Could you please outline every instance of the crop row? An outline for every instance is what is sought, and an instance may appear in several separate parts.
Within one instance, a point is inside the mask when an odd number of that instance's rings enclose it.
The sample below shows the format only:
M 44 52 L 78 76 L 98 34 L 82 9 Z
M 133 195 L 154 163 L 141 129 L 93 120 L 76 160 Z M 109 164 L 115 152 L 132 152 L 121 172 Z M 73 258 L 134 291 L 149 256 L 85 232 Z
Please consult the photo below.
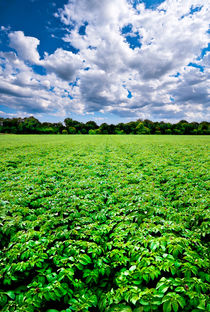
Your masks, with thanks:
M 0 175 L 1 196 L 0 229 L 0 308 L 2 312 L 91 311 L 120 311 L 124 312 L 161 311 L 209 311 L 208 295 L 209 287 L 209 232 L 207 138 L 200 142 L 196 138 L 186 137 L 181 139 L 169 137 L 144 138 L 140 137 L 69 137 L 16 137 L 10 136 L 3 142 Z

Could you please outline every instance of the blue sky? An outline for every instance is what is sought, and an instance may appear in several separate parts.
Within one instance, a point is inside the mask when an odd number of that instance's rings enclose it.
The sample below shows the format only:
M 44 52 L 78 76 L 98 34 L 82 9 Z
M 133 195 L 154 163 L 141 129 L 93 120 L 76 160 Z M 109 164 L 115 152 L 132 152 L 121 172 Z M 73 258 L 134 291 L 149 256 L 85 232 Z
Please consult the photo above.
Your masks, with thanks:
M 123 0 L 61 0 L 57 1 L 27 0 L 9 0 L 0 2 L 0 117 L 23 117 L 33 115 L 43 121 L 61 121 L 68 116 L 83 121 L 94 120 L 99 123 L 106 122 L 110 123 L 125 122 L 139 118 L 175 122 L 181 119 L 200 121 L 209 119 L 209 22 L 210 18 L 207 2 L 203 0 L 180 1 L 176 0 L 147 0 L 143 1 Z

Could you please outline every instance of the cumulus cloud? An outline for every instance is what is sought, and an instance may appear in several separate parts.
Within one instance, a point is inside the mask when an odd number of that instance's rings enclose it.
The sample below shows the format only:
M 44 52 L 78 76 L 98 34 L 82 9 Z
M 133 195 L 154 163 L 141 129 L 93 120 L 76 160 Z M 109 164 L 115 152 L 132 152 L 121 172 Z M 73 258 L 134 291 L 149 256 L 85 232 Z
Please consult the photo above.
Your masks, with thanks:
M 76 75 L 77 71 L 78 70 L 83 67 L 83 63 L 80 56 L 76 55 L 69 51 L 66 51 L 62 49 L 57 49 L 54 53 L 50 55 L 46 54 L 44 60 L 43 60 L 39 63 L 46 68 L 49 73 L 54 73 L 60 78 L 67 81 L 71 81 L 76 79 Z
M 41 43 L 37 38 L 25 36 L 25 34 L 21 31 L 17 31 L 9 33 L 10 45 L 13 49 L 17 52 L 18 58 L 24 61 L 28 61 L 32 64 L 34 64 L 45 67 L 49 73 L 55 73 L 59 77 L 64 80 L 71 81 L 72 79 L 76 79 L 75 74 L 78 69 L 83 66 L 83 63 L 80 56 L 74 54 L 70 51 L 63 50 L 62 48 L 59 48 L 52 54 L 45 53 L 45 57 L 41 60 L 38 52 L 36 47 Z
M 39 61 L 39 54 L 37 50 L 37 46 L 41 43 L 40 42 L 37 38 L 27 36 L 26 37 L 22 31 L 14 31 L 9 34 L 10 44 L 11 47 L 17 51 L 19 57 L 24 60 L 28 61 L 32 63 L 38 63 Z
M 20 115 L 20 112 L 26 112 L 35 114 L 42 113 L 47 113 L 56 114 L 63 116 L 67 112 L 81 112 L 81 105 L 71 101 L 73 99 L 72 95 L 75 91 L 72 86 L 77 77 L 79 70 L 84 67 L 84 63 L 80 56 L 60 48 L 50 55 L 47 52 L 42 60 L 37 50 L 39 42 L 38 38 L 25 36 L 22 31 L 9 32 L 10 46 L 16 51 L 12 52 L 0 52 L 0 104 L 8 106 L 16 110 Z M 37 73 L 33 66 L 38 66 L 38 68 L 43 68 L 47 71 L 45 75 Z
M 80 54 L 86 61 L 92 72 L 80 75 L 80 97 L 87 111 L 112 111 L 119 115 L 125 114 L 126 110 L 137 116 L 144 114 L 153 118 L 171 114 L 171 118 L 179 114 L 186 115 L 188 109 L 197 111 L 196 105 L 204 106 L 209 100 L 207 86 L 207 70 L 201 76 L 198 69 L 186 67 L 191 62 L 196 62 L 201 50 L 208 45 L 208 28 L 209 14 L 207 2 L 196 0 L 189 1 L 169 0 L 165 1 L 154 10 L 146 9 L 142 2 L 134 8 L 129 1 L 108 0 L 104 1 L 71 0 L 59 12 L 59 17 L 64 24 L 75 28 L 67 33 L 64 40 L 80 50 Z M 122 30 L 129 27 L 129 35 L 138 34 L 141 45 L 132 50 L 126 38 L 126 31 Z M 85 33 L 81 36 L 78 29 L 86 23 Z M 127 88 L 131 92 L 132 98 L 128 99 L 124 95 Z M 206 56 L 202 61 L 206 64 Z M 180 76 L 176 77 L 178 72 Z M 120 90 L 118 92 L 112 90 Z
M 64 24 L 66 32 L 62 40 L 75 48 L 76 53 L 59 48 L 52 54 L 46 54 L 41 60 L 37 48 L 40 42 L 37 38 L 25 36 L 22 31 L 9 32 L 10 45 L 17 53 L 4 54 L 0 60 L 5 65 L 0 68 L 0 76 L 3 80 L 0 86 L 1 93 L 7 98 L 12 97 L 14 107 L 15 97 L 22 97 L 26 104 L 26 98 L 37 105 L 38 109 L 54 113 L 58 111 L 63 114 L 71 112 L 92 114 L 99 111 L 105 115 L 111 113 L 115 114 L 123 118 L 150 118 L 156 120 L 177 120 L 182 119 L 199 120 L 208 118 L 209 88 L 209 51 L 202 55 L 202 50 L 208 46 L 209 36 L 208 31 L 210 14 L 207 2 L 203 0 L 182 1 L 178 0 L 166 0 L 154 9 L 147 9 L 144 4 L 126 0 L 69 0 L 67 4 L 56 13 L 56 17 Z M 36 64 L 46 69 L 46 75 L 39 75 L 35 72 L 30 64 Z M 31 91 L 31 98 L 27 98 Z
M 41 75 L 34 72 L 32 67 L 16 56 L 16 54 L 12 52 L 0 52 L 0 104 L 8 106 L 16 110 L 19 115 L 26 112 L 33 114 L 44 113 L 56 114 L 64 117 L 66 111 L 81 111 L 80 106 L 73 105 L 70 99 L 72 92 L 72 88 L 69 83 L 60 78 L 54 73 L 50 73 L 46 75 Z
M 101 26 L 103 25 L 107 26 L 111 23 L 119 23 L 123 20 L 128 20 L 130 12 L 129 8 L 132 9 L 132 6 L 125 0 L 103 0 L 99 1 L 95 0 L 70 0 L 64 7 L 63 9 L 59 9 L 59 15 L 62 21 L 65 25 L 69 25 L 77 21 L 77 24 L 81 24 L 87 21 L 89 24 Z

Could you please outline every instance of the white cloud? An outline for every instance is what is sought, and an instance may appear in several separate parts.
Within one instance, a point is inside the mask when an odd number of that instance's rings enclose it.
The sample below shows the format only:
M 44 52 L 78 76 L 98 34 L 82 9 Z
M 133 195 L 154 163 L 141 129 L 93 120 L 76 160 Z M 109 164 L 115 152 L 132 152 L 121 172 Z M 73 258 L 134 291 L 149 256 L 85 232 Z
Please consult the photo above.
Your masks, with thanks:
M 49 73 L 50 73 L 54 72 L 57 76 L 64 80 L 71 82 L 71 81 L 76 79 L 76 74 L 79 69 L 83 67 L 83 63 L 81 57 L 78 55 L 76 55 L 69 51 L 66 51 L 62 49 L 57 49 L 54 53 L 50 55 L 46 54 L 44 60 L 42 60 L 39 64 L 45 67 Z
M 66 111 L 70 111 L 81 112 L 80 105 L 74 106 L 70 99 L 72 92 L 72 88 L 67 81 L 62 80 L 54 73 L 43 75 L 36 74 L 30 66 L 21 60 L 12 52 L 8 53 L 4 52 L 0 52 L 0 104 L 4 105 L 8 105 L 12 108 L 17 110 L 18 113 L 23 112 L 27 112 L 31 114 L 48 113 L 53 114 L 64 115 Z
M 190 109 L 195 109 L 200 100 L 202 106 L 209 100 L 207 96 L 207 88 L 206 73 L 203 74 L 202 88 L 199 80 L 197 86 L 191 87 L 192 81 L 199 70 L 186 67 L 191 62 L 196 62 L 196 58 L 200 55 L 201 49 L 207 46 L 208 40 L 208 31 L 209 13 L 207 3 L 199 0 L 185 1 L 168 0 L 164 2 L 155 10 L 147 10 L 142 2 L 135 10 L 127 1 L 110 0 L 104 1 L 72 0 L 59 11 L 59 16 L 65 25 L 76 25 L 75 29 L 68 32 L 64 39 L 80 50 L 80 54 L 86 61 L 91 71 L 80 75 L 80 99 L 84 104 L 87 111 L 112 110 L 118 112 L 122 111 L 122 104 L 126 110 L 135 111 L 137 116 L 144 111 L 152 116 L 165 111 L 171 113 L 171 117 L 180 111 L 185 116 L 185 110 L 188 106 L 183 106 L 183 101 L 191 103 Z M 142 46 L 132 51 L 121 32 L 122 27 L 129 24 L 133 25 L 131 29 L 139 34 Z M 122 96 L 125 92 L 123 85 L 130 90 L 133 96 L 130 100 Z M 79 27 L 87 22 L 85 35 L 79 35 Z M 183 73 L 182 78 L 174 78 L 177 72 Z M 200 9 L 190 14 L 192 8 L 200 7 Z M 190 70 L 191 80 L 187 77 Z M 175 98 L 175 104 L 170 98 Z M 112 90 L 119 90 L 118 93 Z
M 78 55 L 60 48 L 50 55 L 46 54 L 41 60 L 37 50 L 40 41 L 36 38 L 28 37 L 21 31 L 9 33 L 10 46 L 17 51 L 18 57 L 11 53 L 3 56 L 8 60 L 5 69 L 1 69 L 0 74 L 4 81 L 4 93 L 7 87 L 15 103 L 15 92 L 27 96 L 27 90 L 33 90 L 31 97 L 31 106 L 35 102 L 40 111 L 62 112 L 92 113 L 96 112 L 113 113 L 123 117 L 161 119 L 165 120 L 194 119 L 207 119 L 209 98 L 209 53 L 199 60 L 201 50 L 208 45 L 209 10 L 207 1 L 201 0 L 166 0 L 154 10 L 146 9 L 142 2 L 134 9 L 130 1 L 122 0 L 70 0 L 64 7 L 59 9 L 56 15 L 64 24 L 66 28 L 66 33 L 63 40 L 79 50 Z M 126 33 L 122 34 L 122 28 L 131 24 L 130 36 L 139 35 L 141 46 L 132 49 L 126 37 Z M 46 77 L 36 74 L 24 61 L 43 66 L 47 71 Z M 196 63 L 204 67 L 204 73 L 198 68 L 188 66 L 189 63 Z M 79 34 L 80 27 L 86 25 L 83 35 Z M 128 98 L 128 89 L 133 97 Z M 21 69 L 21 74 L 17 71 Z
M 96 25 L 100 26 L 103 25 L 107 26 L 107 25 L 119 23 L 123 20 L 128 20 L 131 9 L 132 11 L 132 6 L 128 4 L 127 0 L 100 0 L 102 1 L 94 0 L 70 0 L 64 7 L 64 8 L 59 10 L 59 15 L 62 21 L 65 25 L 69 25 L 73 22 L 77 22 L 77 24 L 81 24 L 86 21 L 92 25 Z
M 9 36 L 10 42 L 10 46 L 17 51 L 18 56 L 19 60 L 28 61 L 32 64 L 34 64 L 45 67 L 49 73 L 55 73 L 59 77 L 64 80 L 70 81 L 76 79 L 75 75 L 78 69 L 83 67 L 83 63 L 81 57 L 69 51 L 63 50 L 62 48 L 58 48 L 53 54 L 49 54 L 45 53 L 44 59 L 40 60 L 40 56 L 37 50 L 37 46 L 41 43 L 37 38 L 25 36 L 22 31 L 10 32 Z
M 17 51 L 19 57 L 24 60 L 28 61 L 32 63 L 38 63 L 39 61 L 39 54 L 37 50 L 37 46 L 41 43 L 40 42 L 37 38 L 27 36 L 26 37 L 22 31 L 14 31 L 16 32 L 11 32 L 9 35 L 10 42 L 10 46 Z

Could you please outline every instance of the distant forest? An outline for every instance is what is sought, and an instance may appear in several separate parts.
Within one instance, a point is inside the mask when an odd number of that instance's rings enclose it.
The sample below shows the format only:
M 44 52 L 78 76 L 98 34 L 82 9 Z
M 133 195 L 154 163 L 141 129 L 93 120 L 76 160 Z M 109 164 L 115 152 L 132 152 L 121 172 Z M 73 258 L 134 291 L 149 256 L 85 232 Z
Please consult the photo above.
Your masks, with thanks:
M 66 118 L 64 121 L 64 124 L 60 122 L 56 123 L 45 122 L 41 122 L 37 119 L 32 116 L 31 117 L 21 118 L 0 118 L 0 133 L 27 134 L 97 134 L 162 134 L 171 135 L 169 134 L 182 135 L 210 135 L 210 123 L 205 121 L 199 123 L 195 122 L 189 122 L 182 120 L 175 124 L 168 123 L 162 122 L 153 122 L 149 120 L 141 120 L 133 121 L 126 123 L 120 123 L 116 125 L 112 124 L 103 123 L 99 126 L 93 121 L 89 121 L 85 123 L 79 122 L 70 118 Z

